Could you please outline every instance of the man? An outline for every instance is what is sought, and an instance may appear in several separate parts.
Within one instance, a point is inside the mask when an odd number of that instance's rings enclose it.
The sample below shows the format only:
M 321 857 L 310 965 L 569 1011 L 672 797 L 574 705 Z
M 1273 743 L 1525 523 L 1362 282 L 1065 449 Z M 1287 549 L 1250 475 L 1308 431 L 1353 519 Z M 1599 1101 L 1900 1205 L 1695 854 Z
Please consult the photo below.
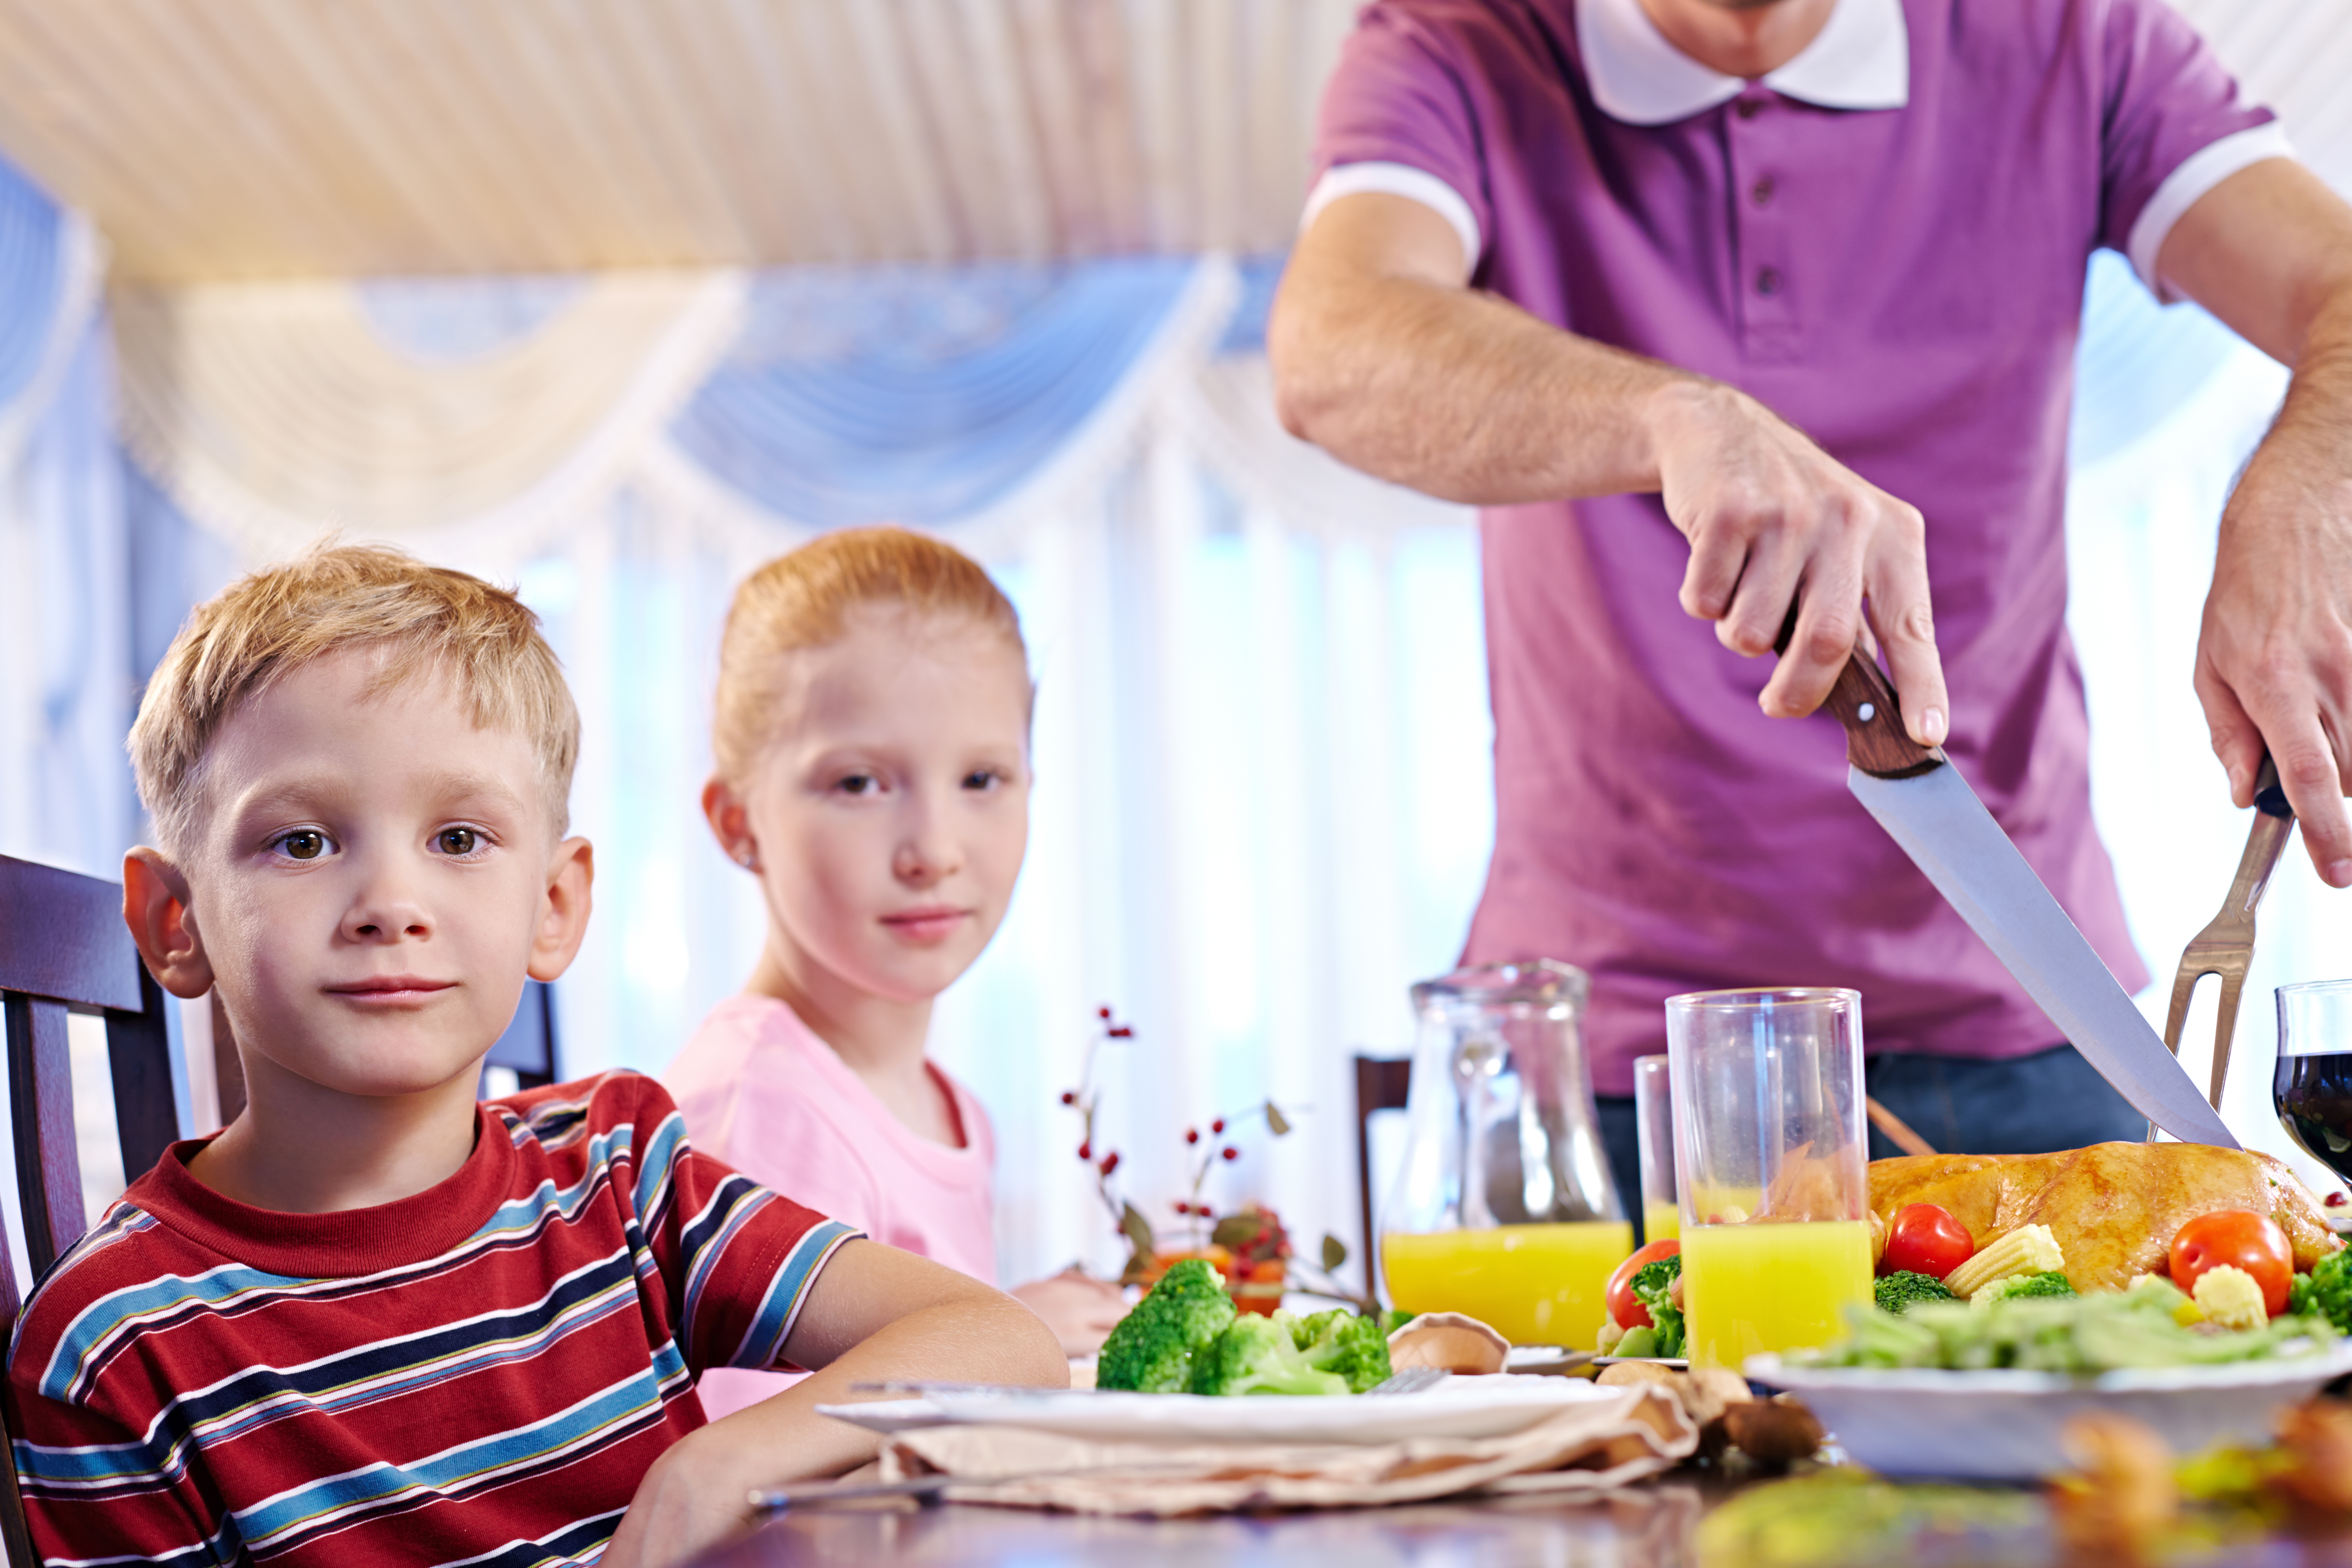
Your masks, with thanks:
M 1496 738 L 1498 844 L 1465 957 L 1560 956 L 1593 971 L 1591 1038 L 1613 1164 L 1631 1190 L 1630 1057 L 1662 1047 L 1662 999 L 1676 991 L 1750 984 L 1850 984 L 1864 992 L 1873 1092 L 1943 1149 L 2053 1149 L 2145 1131 L 1845 790 L 1839 735 L 1815 710 L 1859 637 L 1883 650 L 1913 738 L 1944 747 L 2127 987 L 2146 983 L 2089 811 L 2082 682 L 2064 627 L 2063 440 L 2084 266 L 2095 247 L 2115 247 L 2164 298 L 2193 298 L 2296 373 L 2286 404 L 2225 510 L 2195 679 L 2235 802 L 2246 805 L 2267 743 L 2325 879 L 2352 885 L 2352 211 L 2289 158 L 2282 133 L 2160 0 L 1384 0 L 1368 9 L 1326 94 L 1308 215 L 1270 325 L 1284 421 L 1358 468 L 1481 507 Z M 1794 605 L 1795 637 L 1777 663 L 1763 657 Z

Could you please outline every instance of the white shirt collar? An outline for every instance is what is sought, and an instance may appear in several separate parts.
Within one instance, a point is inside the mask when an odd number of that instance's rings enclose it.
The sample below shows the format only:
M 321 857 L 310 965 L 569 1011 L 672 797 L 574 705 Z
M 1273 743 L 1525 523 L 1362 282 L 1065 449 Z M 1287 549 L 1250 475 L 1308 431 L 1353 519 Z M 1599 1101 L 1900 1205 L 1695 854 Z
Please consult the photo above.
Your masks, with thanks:
M 1747 84 L 1688 58 L 1666 39 L 1636 0 L 1580 0 L 1575 11 L 1579 45 L 1595 100 L 1604 112 L 1623 122 L 1650 126 L 1682 120 L 1736 97 Z M 1901 0 L 1838 0 L 1821 34 L 1791 60 L 1761 79 L 1764 86 L 1821 107 L 1848 110 L 1899 109 L 1907 103 L 1909 71 L 1907 28 Z

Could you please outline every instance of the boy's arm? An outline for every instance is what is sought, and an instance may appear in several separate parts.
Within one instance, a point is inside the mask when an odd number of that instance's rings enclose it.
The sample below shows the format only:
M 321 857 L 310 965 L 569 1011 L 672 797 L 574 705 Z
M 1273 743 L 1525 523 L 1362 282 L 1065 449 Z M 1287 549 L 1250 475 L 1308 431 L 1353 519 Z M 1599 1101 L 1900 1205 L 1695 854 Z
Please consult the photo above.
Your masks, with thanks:
M 837 1474 L 875 1457 L 877 1435 L 815 1414 L 814 1405 L 874 1397 L 851 1392 L 853 1383 L 887 1378 L 1066 1385 L 1067 1362 L 1052 1334 L 1031 1310 L 990 1287 L 929 1259 L 866 1240 L 842 1244 L 819 1274 L 784 1345 L 785 1357 L 814 1373 L 783 1393 L 701 1429 L 675 1444 L 648 1471 L 602 1562 L 604 1568 L 645 1568 L 680 1562 L 750 1522 L 749 1491 L 797 1479 Z

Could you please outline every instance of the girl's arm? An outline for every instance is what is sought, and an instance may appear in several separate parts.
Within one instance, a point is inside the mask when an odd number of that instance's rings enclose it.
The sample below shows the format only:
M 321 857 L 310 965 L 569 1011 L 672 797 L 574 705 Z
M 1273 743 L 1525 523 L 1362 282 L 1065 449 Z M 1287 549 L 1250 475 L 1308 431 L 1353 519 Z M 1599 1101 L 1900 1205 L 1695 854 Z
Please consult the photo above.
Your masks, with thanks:
M 874 1397 L 850 1392 L 854 1383 L 888 1378 L 1067 1385 L 1067 1362 L 1054 1336 L 1030 1310 L 990 1287 L 929 1260 L 866 1240 L 845 1243 L 821 1271 L 783 1349 L 791 1363 L 815 1369 L 813 1375 L 776 1396 L 695 1432 L 668 1449 L 649 1469 L 602 1562 L 605 1568 L 650 1568 L 681 1562 L 750 1522 L 749 1491 L 797 1479 L 838 1474 L 875 1457 L 877 1435 L 815 1414 L 814 1406 Z

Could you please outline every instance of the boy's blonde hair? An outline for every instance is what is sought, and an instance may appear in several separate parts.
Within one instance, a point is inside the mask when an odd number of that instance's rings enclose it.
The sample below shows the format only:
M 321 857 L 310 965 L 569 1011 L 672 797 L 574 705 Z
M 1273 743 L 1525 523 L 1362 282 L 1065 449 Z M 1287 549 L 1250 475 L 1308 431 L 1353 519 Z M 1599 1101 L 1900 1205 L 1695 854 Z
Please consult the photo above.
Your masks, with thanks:
M 558 836 L 568 827 L 568 797 L 579 742 L 579 719 L 558 661 L 540 633 L 538 616 L 512 593 L 461 572 L 429 565 L 399 550 L 381 546 L 328 545 L 243 577 L 193 612 L 150 679 L 131 732 L 130 750 L 138 789 L 165 847 L 178 853 L 191 847 L 201 826 L 206 797 L 205 760 L 219 730 L 247 700 L 282 676 L 322 658 L 353 648 L 380 649 L 386 657 L 366 689 L 374 697 L 429 673 L 453 679 L 478 726 L 518 732 L 532 745 Z
M 1017 612 L 983 569 L 954 547 L 930 537 L 898 527 L 865 527 L 831 532 L 759 568 L 738 587 L 726 622 L 715 706 L 714 751 L 721 777 L 743 781 L 775 732 L 775 718 L 791 680 L 784 655 L 831 644 L 843 635 L 848 612 L 862 605 L 896 605 L 923 617 L 964 618 L 1003 634 L 1026 660 Z

